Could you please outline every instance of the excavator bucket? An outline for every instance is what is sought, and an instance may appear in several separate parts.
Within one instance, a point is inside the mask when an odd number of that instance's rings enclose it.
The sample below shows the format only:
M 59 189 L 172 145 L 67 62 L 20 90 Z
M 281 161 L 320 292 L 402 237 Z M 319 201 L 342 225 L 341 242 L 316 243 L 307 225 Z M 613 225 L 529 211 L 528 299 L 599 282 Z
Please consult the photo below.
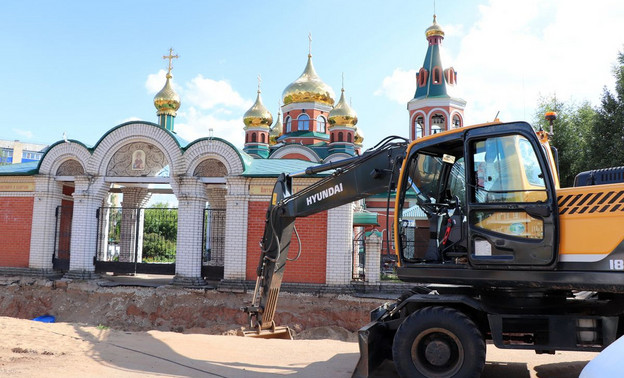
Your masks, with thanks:
M 384 346 L 387 346 L 386 329 L 379 321 L 373 321 L 360 329 L 358 332 L 358 338 L 360 353 L 360 357 L 352 376 L 352 378 L 366 378 L 388 357 L 387 353 L 384 349 Z
M 246 337 L 262 338 L 269 339 L 282 339 L 293 340 L 292 333 L 289 327 L 285 326 L 277 326 L 279 327 L 274 327 L 270 329 L 262 330 L 251 330 L 243 331 L 243 335 Z

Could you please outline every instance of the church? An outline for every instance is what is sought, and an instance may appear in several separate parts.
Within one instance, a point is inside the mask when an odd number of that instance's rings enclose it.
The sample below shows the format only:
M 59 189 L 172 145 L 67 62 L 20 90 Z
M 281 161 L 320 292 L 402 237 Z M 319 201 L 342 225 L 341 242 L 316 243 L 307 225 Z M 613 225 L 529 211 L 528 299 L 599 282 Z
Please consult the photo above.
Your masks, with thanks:
M 310 166 L 357 156 L 363 152 L 363 133 L 356 112 L 346 100 L 344 84 L 336 101 L 335 91 L 317 75 L 310 53 L 301 75 L 284 88 L 276 120 L 263 103 L 259 84 L 255 104 L 242 115 L 241 131 L 246 136 L 242 149 L 221 138 L 209 136 L 188 142 L 175 133 L 175 118 L 182 102 L 172 86 L 172 59 L 177 58 L 170 49 L 165 85 L 154 98 L 158 121 L 133 121 L 112 127 L 92 147 L 76 140 L 62 140 L 50 145 L 38 161 L 0 166 L 0 273 L 76 279 L 94 279 L 105 273 L 125 274 L 142 273 L 173 275 L 172 285 L 205 286 L 208 280 L 234 286 L 255 280 L 265 216 L 276 177 L 283 172 L 299 172 Z M 383 242 L 389 237 L 385 225 L 394 215 L 386 213 L 387 193 L 296 220 L 296 225 L 303 251 L 298 259 L 289 263 L 283 282 L 296 285 L 347 286 L 356 281 L 379 284 L 383 256 L 392 255 Z M 408 124 L 406 132 L 411 140 L 442 131 L 463 126 L 465 100 L 452 96 L 458 77 L 453 67 L 443 67 L 439 49 L 445 34 L 434 16 L 432 25 L 426 29 L 427 53 L 414 81 L 415 96 L 407 102 Z M 154 194 L 173 194 L 179 204 L 176 209 L 145 207 Z M 322 178 L 321 174 L 298 177 L 294 181 L 295 190 L 306 187 Z M 154 231 L 154 224 L 176 225 L 168 239 L 152 239 L 165 231 Z M 412 208 L 414 219 L 425 215 Z

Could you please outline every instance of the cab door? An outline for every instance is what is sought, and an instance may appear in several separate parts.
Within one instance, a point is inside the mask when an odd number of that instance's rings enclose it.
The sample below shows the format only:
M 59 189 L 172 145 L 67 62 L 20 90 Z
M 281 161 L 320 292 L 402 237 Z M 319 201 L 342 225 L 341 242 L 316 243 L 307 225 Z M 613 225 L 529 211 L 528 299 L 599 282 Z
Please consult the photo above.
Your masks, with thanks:
M 476 266 L 498 268 L 502 265 L 524 266 L 536 268 L 547 268 L 556 264 L 558 235 L 557 214 L 554 182 L 543 150 L 532 128 L 525 123 L 495 125 L 466 131 L 465 143 L 468 209 L 467 213 L 469 262 Z

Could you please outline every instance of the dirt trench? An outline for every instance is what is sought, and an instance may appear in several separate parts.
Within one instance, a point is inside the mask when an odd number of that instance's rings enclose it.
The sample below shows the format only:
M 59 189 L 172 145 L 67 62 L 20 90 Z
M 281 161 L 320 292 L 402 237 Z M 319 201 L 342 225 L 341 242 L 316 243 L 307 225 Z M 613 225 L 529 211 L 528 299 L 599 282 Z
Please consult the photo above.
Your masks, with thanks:
M 54 315 L 57 322 L 79 323 L 128 331 L 158 330 L 191 333 L 218 334 L 235 334 L 248 324 L 247 315 L 239 309 L 251 301 L 251 294 L 220 292 L 215 290 L 191 289 L 170 286 L 150 287 L 102 287 L 95 281 L 68 281 L 2 277 L 0 281 L 0 316 L 29 319 L 44 315 Z M 359 298 L 347 295 L 327 294 L 322 295 L 281 293 L 275 318 L 276 324 L 290 326 L 299 338 L 312 339 L 328 338 L 355 342 L 357 330 L 369 322 L 369 311 L 386 301 L 381 299 Z

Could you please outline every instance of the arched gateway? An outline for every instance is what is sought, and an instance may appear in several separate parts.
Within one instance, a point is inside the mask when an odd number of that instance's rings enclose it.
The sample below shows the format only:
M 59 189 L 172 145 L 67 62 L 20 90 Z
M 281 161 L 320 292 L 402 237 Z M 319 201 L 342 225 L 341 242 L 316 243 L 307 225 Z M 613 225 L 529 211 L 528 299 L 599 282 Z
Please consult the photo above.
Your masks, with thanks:
M 52 144 L 39 162 L 0 167 L 0 215 L 4 223 L 0 231 L 0 274 L 63 275 L 68 278 L 92 279 L 102 272 L 129 273 L 153 272 L 175 274 L 173 283 L 188 286 L 205 285 L 205 278 L 221 279 L 221 287 L 239 287 L 255 280 L 265 216 L 276 177 L 283 172 L 300 172 L 312 165 L 354 156 L 361 152 L 361 133 L 355 127 L 356 115 L 344 102 L 344 95 L 336 108 L 326 85 L 321 85 L 309 58 L 301 79 L 285 93 L 283 111 L 286 116 L 295 119 L 294 129 L 284 134 L 280 115 L 271 129 L 272 116 L 261 103 L 259 90 L 256 102 L 243 118 L 248 141 L 242 151 L 220 138 L 202 138 L 189 143 L 178 137 L 174 130 L 174 120 L 181 103 L 171 84 L 170 64 L 165 85 L 154 97 L 159 122 L 132 121 L 116 126 L 105 133 L 92 148 L 74 140 L 65 140 Z M 378 283 L 380 243 L 354 248 L 354 207 L 350 204 L 297 220 L 301 245 L 306 251 L 295 261 L 291 261 L 284 277 L 286 283 L 345 287 L 355 280 L 362 280 L 363 252 L 366 256 L 366 283 Z M 167 237 L 155 248 L 152 237 L 158 233 L 149 227 L 167 215 Z M 175 197 L 176 209 L 155 208 L 149 198 L 162 193 Z M 324 174 L 294 178 L 294 190 L 299 190 L 317 181 Z M 330 139 L 330 133 L 342 133 L 345 138 Z M 378 222 L 358 222 L 357 228 Z M 305 128 L 302 114 L 306 114 L 309 122 Z M 293 90 L 302 85 L 305 91 Z
M 99 269 L 126 273 L 123 263 L 138 265 L 141 261 L 143 215 L 140 211 L 153 193 L 171 192 L 178 201 L 175 267 L 176 283 L 193 284 L 202 278 L 202 265 L 222 267 L 227 240 L 224 227 L 215 227 L 214 212 L 206 219 L 207 208 L 224 210 L 227 206 L 228 189 L 237 190 L 237 179 L 244 171 L 243 156 L 231 144 L 218 138 L 203 138 L 188 144 L 169 131 L 156 124 L 145 122 L 129 122 L 111 129 L 91 149 L 76 141 L 63 141 L 52 145 L 41 160 L 35 180 L 33 229 L 41 232 L 32 232 L 29 268 L 54 269 L 50 251 L 57 250 L 55 262 L 68 261 L 67 276 L 71 278 L 89 278 Z M 110 222 L 104 220 L 111 217 L 110 193 L 122 193 L 123 197 L 117 223 L 119 230 L 112 249 Z M 210 261 L 205 260 L 207 234 L 224 242 L 211 249 Z M 228 222 L 227 215 L 222 211 L 219 222 Z M 71 232 L 59 233 L 59 227 L 64 227 Z M 106 257 L 114 254 L 115 260 L 111 261 Z M 212 219 L 213 226 L 205 228 Z

